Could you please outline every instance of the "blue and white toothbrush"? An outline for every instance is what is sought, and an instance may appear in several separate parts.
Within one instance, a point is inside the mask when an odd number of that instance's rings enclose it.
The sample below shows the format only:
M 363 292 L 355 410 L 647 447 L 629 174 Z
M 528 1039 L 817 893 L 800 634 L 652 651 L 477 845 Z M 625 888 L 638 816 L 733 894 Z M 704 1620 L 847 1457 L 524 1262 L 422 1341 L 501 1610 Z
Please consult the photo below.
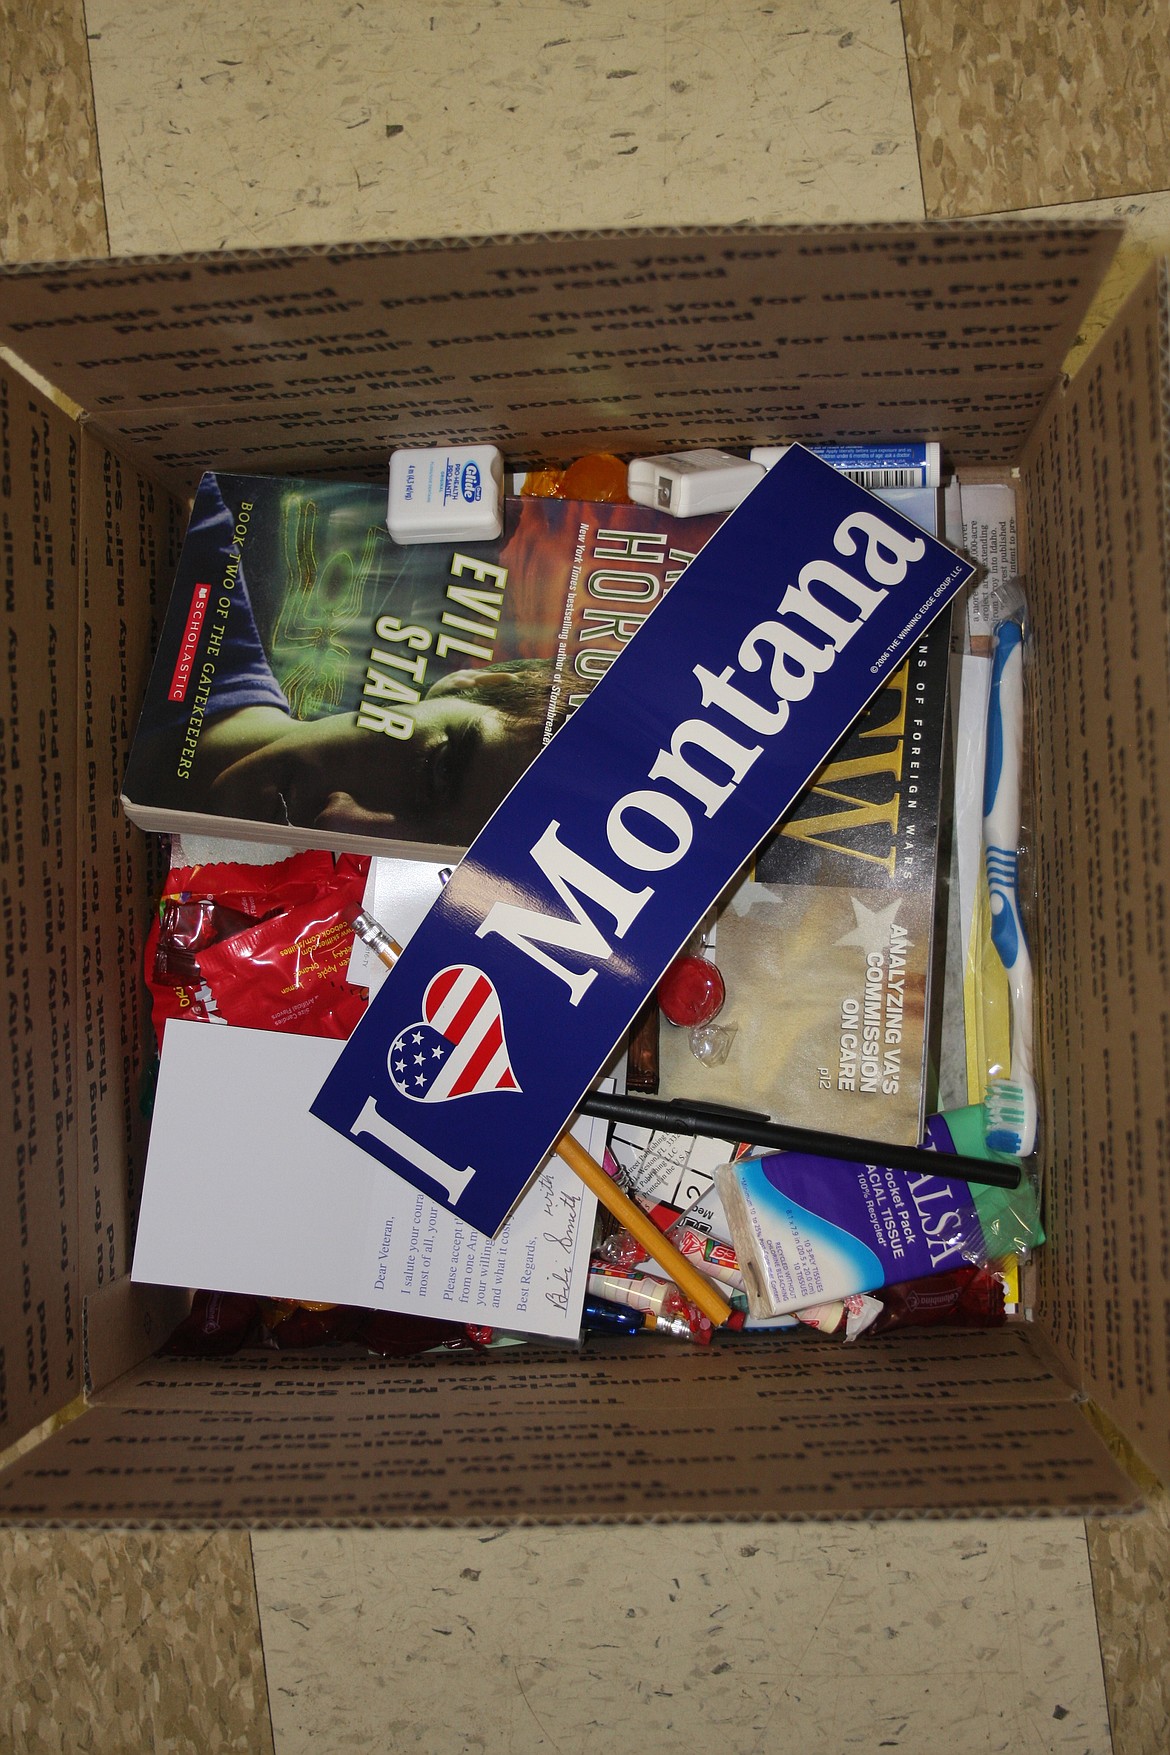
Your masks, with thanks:
M 1023 627 L 1014 617 L 1001 620 L 995 629 L 988 721 L 983 820 L 986 873 L 990 904 L 992 941 L 1008 976 L 1011 1004 L 1011 1077 L 992 1079 L 986 1089 L 987 1143 L 990 1149 L 1025 1158 L 1035 1151 L 1039 1108 L 1033 1072 L 1033 970 L 1019 905 L 1018 864 L 1024 701 L 1023 678 Z

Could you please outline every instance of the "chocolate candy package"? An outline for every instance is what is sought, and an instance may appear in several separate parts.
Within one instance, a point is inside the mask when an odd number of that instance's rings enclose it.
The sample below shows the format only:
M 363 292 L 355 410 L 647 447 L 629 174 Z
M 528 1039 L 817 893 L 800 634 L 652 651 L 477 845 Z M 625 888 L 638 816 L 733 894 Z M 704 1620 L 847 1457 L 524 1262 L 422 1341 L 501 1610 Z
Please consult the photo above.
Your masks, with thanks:
M 349 1037 L 366 1007 L 366 989 L 351 985 L 346 978 L 353 935 L 347 914 L 360 905 L 368 867 L 367 858 L 306 851 L 274 865 L 217 864 L 175 868 L 170 872 L 145 947 L 145 974 L 152 997 L 153 1020 L 160 1045 L 167 1020 L 177 1017 L 342 1039 Z

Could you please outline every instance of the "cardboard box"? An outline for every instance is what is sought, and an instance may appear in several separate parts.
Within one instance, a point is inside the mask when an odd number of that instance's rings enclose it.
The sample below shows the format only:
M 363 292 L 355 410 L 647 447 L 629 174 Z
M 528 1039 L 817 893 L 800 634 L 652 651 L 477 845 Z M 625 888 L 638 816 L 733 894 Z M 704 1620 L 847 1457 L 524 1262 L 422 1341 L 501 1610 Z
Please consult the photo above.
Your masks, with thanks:
M 1166 271 L 1151 271 L 1070 386 L 1059 367 L 1118 242 L 1116 226 L 1015 223 L 545 237 L 14 269 L 0 277 L 0 338 L 62 395 L 55 398 L 6 368 L 0 410 L 0 501 L 5 627 L 0 845 L 10 1133 L 0 1177 L 0 1229 L 10 1252 L 0 1291 L 0 1450 L 85 1390 L 89 1410 L 0 1475 L 0 1517 L 85 1524 L 731 1517 L 1120 1509 L 1137 1495 L 1083 1412 L 1092 1402 L 1156 1474 L 1170 1476 L 1168 1353 L 1170 972 L 1167 913 L 1170 734 L 1166 600 L 1170 515 L 1168 304 Z M 345 1357 L 246 1356 L 204 1367 L 149 1359 L 177 1312 L 127 1281 L 143 1143 L 142 1085 L 151 1050 L 138 961 L 159 855 L 119 814 L 118 784 L 189 494 L 200 469 L 380 475 L 392 445 L 497 440 L 513 463 L 567 458 L 597 445 L 643 454 L 683 446 L 937 436 L 958 468 L 1018 474 L 1022 550 L 1036 626 L 1035 857 L 1049 1244 L 1036 1261 L 1032 1323 L 845 1349 L 811 1339 L 696 1349 L 614 1343 L 578 1356 L 537 1349 L 394 1365 Z M 216 1150 L 215 1091 L 192 1153 Z

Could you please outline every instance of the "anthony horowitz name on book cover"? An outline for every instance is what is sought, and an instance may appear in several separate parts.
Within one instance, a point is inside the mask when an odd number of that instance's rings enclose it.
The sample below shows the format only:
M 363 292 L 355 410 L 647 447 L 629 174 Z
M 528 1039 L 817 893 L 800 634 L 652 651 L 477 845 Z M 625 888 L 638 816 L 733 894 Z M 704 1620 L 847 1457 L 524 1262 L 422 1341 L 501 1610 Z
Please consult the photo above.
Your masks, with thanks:
M 721 520 L 715 516 L 679 524 L 642 507 L 510 498 L 502 537 L 493 543 L 398 545 L 385 530 L 385 489 L 371 484 L 207 474 L 198 491 L 123 788 L 126 813 L 143 829 L 227 834 L 269 843 L 456 859 L 544 744 L 589 692 Z

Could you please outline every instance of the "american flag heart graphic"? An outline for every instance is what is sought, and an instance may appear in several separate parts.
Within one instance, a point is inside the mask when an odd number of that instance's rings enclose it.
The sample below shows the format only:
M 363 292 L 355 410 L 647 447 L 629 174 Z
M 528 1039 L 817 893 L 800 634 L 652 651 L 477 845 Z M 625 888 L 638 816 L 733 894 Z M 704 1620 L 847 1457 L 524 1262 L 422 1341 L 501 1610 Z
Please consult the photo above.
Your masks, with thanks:
M 397 1091 L 413 1100 L 438 1102 L 492 1091 L 521 1090 L 509 1062 L 498 993 L 489 977 L 474 966 L 456 965 L 444 969 L 431 978 L 422 1000 L 423 1018 L 398 1033 L 387 1056 L 390 1075 Z

